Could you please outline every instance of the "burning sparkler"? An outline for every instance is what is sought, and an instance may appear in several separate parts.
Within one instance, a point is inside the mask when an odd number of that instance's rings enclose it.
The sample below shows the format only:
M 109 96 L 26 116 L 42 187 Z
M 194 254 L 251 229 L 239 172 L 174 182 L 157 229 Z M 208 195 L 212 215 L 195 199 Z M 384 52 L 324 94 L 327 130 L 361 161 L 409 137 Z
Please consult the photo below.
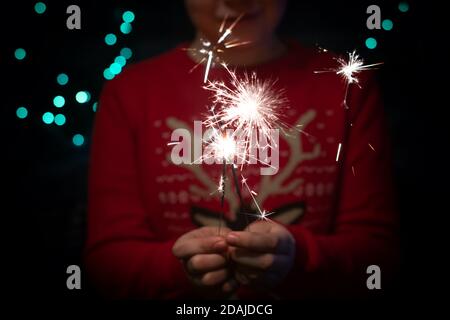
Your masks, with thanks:
M 341 58 L 337 58 L 338 66 L 337 68 L 319 71 L 314 71 L 314 73 L 320 73 L 333 72 L 342 77 L 346 84 L 345 93 L 343 103 L 346 108 L 348 108 L 347 102 L 347 98 L 350 85 L 354 83 L 357 84 L 360 82 L 357 76 L 360 72 L 365 71 L 371 69 L 376 66 L 383 64 L 383 62 L 365 65 L 363 59 L 359 57 L 360 56 L 354 51 L 348 54 L 348 60 Z
M 276 91 L 273 87 L 274 82 L 269 80 L 263 81 L 259 80 L 254 72 L 250 76 L 246 73 L 241 79 L 233 72 L 228 69 L 226 65 L 223 65 L 230 75 L 231 81 L 230 85 L 219 81 L 210 81 L 204 88 L 213 92 L 213 102 L 214 106 L 211 110 L 211 114 L 204 123 L 207 127 L 216 128 L 219 133 L 231 127 L 234 131 L 233 136 L 237 141 L 237 143 L 234 154 L 242 165 L 257 162 L 266 164 L 252 155 L 251 149 L 259 146 L 270 148 L 278 147 L 272 136 L 272 129 L 282 129 L 287 127 L 281 120 L 281 115 L 286 102 L 282 91 Z

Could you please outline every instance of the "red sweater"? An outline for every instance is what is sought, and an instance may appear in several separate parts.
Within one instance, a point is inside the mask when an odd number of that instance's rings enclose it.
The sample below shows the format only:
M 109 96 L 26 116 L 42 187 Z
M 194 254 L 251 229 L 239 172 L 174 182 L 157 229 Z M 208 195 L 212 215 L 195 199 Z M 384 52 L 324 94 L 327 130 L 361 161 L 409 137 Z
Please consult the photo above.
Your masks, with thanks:
M 277 79 L 276 87 L 285 90 L 289 108 L 283 121 L 293 125 L 300 123 L 307 134 L 296 134 L 287 139 L 280 135 L 280 170 L 275 176 L 260 176 L 258 166 L 249 166 L 244 170 L 250 185 L 259 195 L 258 201 L 265 210 L 276 212 L 271 218 L 285 224 L 295 238 L 297 245 L 295 265 L 285 282 L 272 292 L 275 296 L 286 298 L 366 292 L 367 266 L 374 264 L 381 266 L 382 275 L 388 274 L 397 254 L 396 228 L 397 216 L 393 205 L 389 147 L 379 93 L 370 71 L 361 74 L 360 86 L 351 86 L 348 97 L 349 110 L 342 107 L 346 84 L 334 73 L 315 74 L 313 71 L 336 67 L 336 62 L 331 54 L 303 48 L 294 43 L 283 57 L 255 68 L 246 68 L 247 72 L 256 71 L 260 79 Z M 91 280 L 106 295 L 114 297 L 144 297 L 159 298 L 192 297 L 192 289 L 179 262 L 170 251 L 177 237 L 197 226 L 214 224 L 222 209 L 228 225 L 237 229 L 243 225 L 242 215 L 237 213 L 236 197 L 229 193 L 223 210 L 215 191 L 222 166 L 206 165 L 193 167 L 173 165 L 169 160 L 171 131 L 179 127 L 193 128 L 193 120 L 203 120 L 212 94 L 203 88 L 203 66 L 190 73 L 194 63 L 179 46 L 172 51 L 129 67 L 117 78 L 107 83 L 102 93 L 95 124 L 90 167 L 88 231 L 85 260 Z M 222 68 L 212 68 L 209 79 L 223 79 L 227 76 Z M 248 287 L 238 292 L 241 297 L 259 297 Z M 339 142 L 342 146 L 338 162 L 336 156 Z M 247 202 L 250 195 L 243 193 Z

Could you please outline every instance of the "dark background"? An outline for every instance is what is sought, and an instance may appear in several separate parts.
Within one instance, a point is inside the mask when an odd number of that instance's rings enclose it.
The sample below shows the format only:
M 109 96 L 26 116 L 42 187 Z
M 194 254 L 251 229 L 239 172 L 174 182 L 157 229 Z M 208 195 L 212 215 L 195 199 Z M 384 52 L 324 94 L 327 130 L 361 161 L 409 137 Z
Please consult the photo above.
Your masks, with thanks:
M 4 184 L 2 213 L 6 252 L 2 262 L 7 268 L 5 279 L 11 286 L 11 295 L 41 297 L 95 297 L 85 281 L 81 291 L 66 290 L 66 267 L 71 264 L 81 265 L 81 253 L 85 235 L 86 213 L 86 190 L 91 128 L 95 114 L 92 109 L 104 82 L 103 71 L 124 46 L 133 49 L 133 63 L 163 52 L 193 37 L 193 29 L 185 13 L 182 1 L 45 1 L 48 10 L 42 15 L 34 13 L 34 1 L 2 1 L 0 73 L 2 92 L 1 98 L 2 158 L 7 160 L 3 168 Z M 439 14 L 443 9 L 429 2 L 409 1 L 410 10 L 403 14 L 397 8 L 399 1 L 362 1 L 356 4 L 340 1 L 325 3 L 321 1 L 291 1 L 279 33 L 298 39 L 308 45 L 316 45 L 344 54 L 355 49 L 370 63 L 385 61 L 379 72 L 395 155 L 395 174 L 401 218 L 402 266 L 389 298 L 414 297 L 424 293 L 426 284 L 439 284 L 447 266 L 436 262 L 439 257 L 446 254 L 434 244 L 441 242 L 439 227 L 449 210 L 444 204 L 449 192 L 444 172 L 449 161 L 445 137 L 449 137 L 444 114 L 449 101 L 440 97 L 442 68 L 448 55 L 444 54 L 446 36 L 441 28 Z M 374 3 L 381 7 L 382 19 L 388 18 L 394 21 L 393 31 L 367 30 L 366 25 L 366 7 Z M 66 29 L 66 7 L 74 3 L 81 7 L 82 30 Z M 46 111 L 65 113 L 67 121 L 63 127 L 43 124 L 41 116 Z M 132 10 L 136 15 L 132 32 L 126 36 L 120 33 L 119 28 L 124 10 Z M 78 90 L 88 90 L 92 96 L 88 104 L 78 104 L 73 97 Z M 58 93 L 66 97 L 66 106 L 57 110 L 51 102 Z M 17 119 L 15 112 L 20 105 L 26 105 L 30 114 L 25 120 Z M 27 48 L 27 58 L 20 62 L 14 58 L 14 50 L 19 47 Z M 58 86 L 55 75 L 66 72 L 70 78 L 68 86 Z M 72 135 L 82 133 L 87 141 L 80 148 L 72 144 Z M 118 36 L 117 45 L 106 46 L 104 36 L 111 31 Z M 379 41 L 375 50 L 365 48 L 364 41 L 370 35 Z

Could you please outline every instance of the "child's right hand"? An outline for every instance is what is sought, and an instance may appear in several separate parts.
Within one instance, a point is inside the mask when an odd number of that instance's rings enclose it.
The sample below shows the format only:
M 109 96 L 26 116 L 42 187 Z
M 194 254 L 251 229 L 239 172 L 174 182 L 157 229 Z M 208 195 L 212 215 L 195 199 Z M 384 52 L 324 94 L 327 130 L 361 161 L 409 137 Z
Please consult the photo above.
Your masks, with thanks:
M 228 246 L 224 237 L 231 231 L 227 228 L 221 228 L 220 237 L 217 227 L 203 227 L 189 232 L 181 236 L 175 243 L 172 249 L 173 254 L 182 261 L 185 270 L 189 278 L 198 288 L 207 289 L 208 293 L 216 292 L 218 294 L 229 294 L 237 288 L 237 283 L 232 277 L 232 273 L 228 265 L 228 256 L 227 258 Z

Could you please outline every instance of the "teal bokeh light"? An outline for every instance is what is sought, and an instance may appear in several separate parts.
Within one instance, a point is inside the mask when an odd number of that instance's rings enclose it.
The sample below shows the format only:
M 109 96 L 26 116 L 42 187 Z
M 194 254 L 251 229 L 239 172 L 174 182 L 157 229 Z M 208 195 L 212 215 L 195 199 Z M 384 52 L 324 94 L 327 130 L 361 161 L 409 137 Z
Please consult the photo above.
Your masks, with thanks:
M 73 144 L 76 146 L 82 146 L 84 144 L 84 140 L 85 140 L 83 135 L 79 134 L 75 134 L 72 139 Z
M 43 114 L 42 119 L 45 124 L 50 124 L 54 121 L 54 117 L 53 113 L 49 112 L 47 112 Z
M 117 38 L 115 34 L 111 33 L 110 33 L 105 36 L 105 42 L 106 44 L 111 46 L 115 44 L 117 42 Z
M 59 96 L 55 96 L 53 100 L 53 103 L 55 107 L 60 108 L 64 106 L 65 104 L 65 98 L 63 96 L 57 95 Z
M 19 107 L 16 111 L 16 114 L 19 119 L 23 119 L 27 117 L 28 116 L 28 112 L 27 108 L 23 107 Z
M 92 106 L 93 112 L 97 112 L 98 106 L 98 102 L 95 102 Z
M 122 70 L 122 66 L 119 63 L 115 62 L 111 64 L 109 68 L 110 72 L 114 75 L 118 75 Z
M 366 39 L 365 44 L 367 48 L 371 49 L 375 49 L 377 46 L 377 42 L 375 38 L 371 37 L 370 37 Z
M 65 124 L 66 122 L 66 117 L 62 114 L 57 114 L 54 119 L 55 124 L 59 126 L 61 126 Z
M 398 6 L 399 11 L 403 12 L 404 13 L 408 11 L 409 11 L 409 4 L 406 2 L 400 2 Z
M 68 75 L 64 73 L 60 73 L 57 77 L 57 83 L 62 86 L 67 84 L 69 80 L 69 79 Z
M 104 78 L 107 80 L 112 80 L 115 76 L 110 70 L 109 68 L 106 68 L 103 73 Z
M 14 53 L 16 59 L 18 60 L 22 60 L 26 57 L 26 53 L 25 49 L 21 48 L 17 48 Z
M 119 64 L 122 68 L 123 67 L 126 65 L 126 61 L 125 57 L 121 56 L 117 56 L 114 61 L 114 62 Z
M 46 4 L 42 2 L 37 2 L 34 7 L 35 12 L 39 14 L 43 14 L 46 10 Z
M 124 34 L 129 34 L 132 30 L 132 25 L 130 23 L 124 22 L 120 25 L 120 31 Z
M 126 47 L 121 49 L 120 54 L 122 56 L 126 59 L 127 59 L 127 60 L 131 58 L 132 54 L 132 50 L 129 48 Z
M 125 11 L 122 16 L 122 18 L 124 22 L 129 23 L 133 22 L 135 18 L 135 14 L 131 11 Z
M 76 101 L 81 104 L 88 102 L 90 100 L 90 96 L 89 92 L 85 91 L 79 91 L 76 95 Z
M 389 31 L 393 29 L 393 24 L 392 20 L 388 19 L 386 19 L 382 21 L 382 28 L 387 31 Z

